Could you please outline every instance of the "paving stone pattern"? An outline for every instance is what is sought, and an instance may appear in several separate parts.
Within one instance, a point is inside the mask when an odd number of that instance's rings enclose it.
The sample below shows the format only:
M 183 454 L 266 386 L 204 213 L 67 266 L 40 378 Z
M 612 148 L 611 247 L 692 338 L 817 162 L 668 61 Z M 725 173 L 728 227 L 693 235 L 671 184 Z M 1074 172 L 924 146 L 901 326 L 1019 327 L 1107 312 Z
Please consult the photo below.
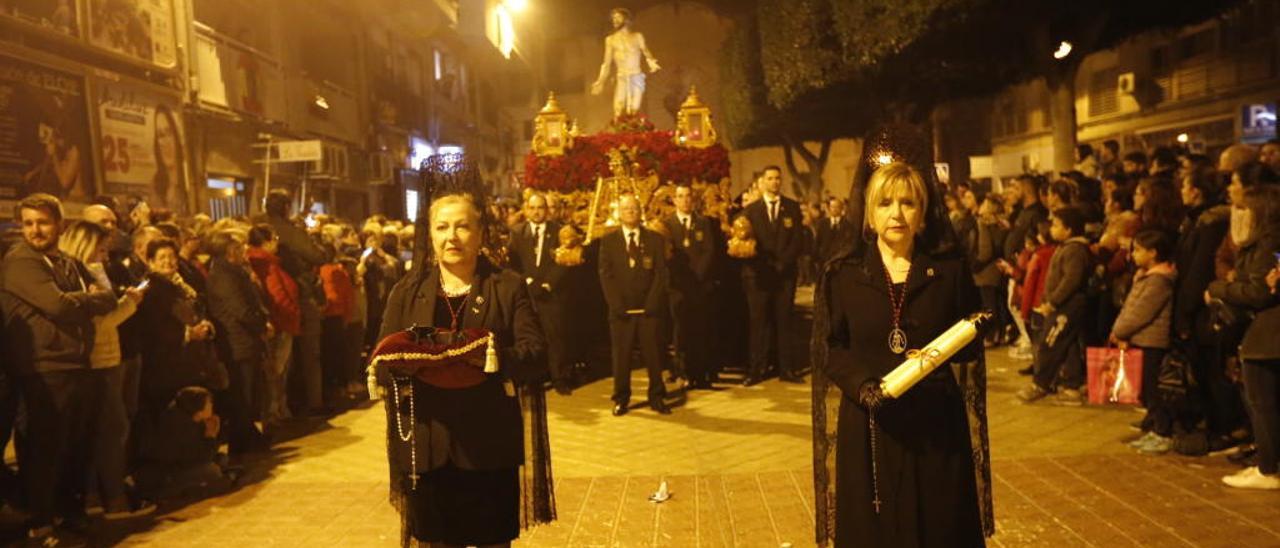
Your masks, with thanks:
M 516 545 L 529 547 L 592 546 L 767 547 L 812 545 L 813 507 L 808 387 L 771 381 L 754 387 L 695 392 L 670 416 L 659 415 L 639 405 L 623 418 L 610 416 L 609 380 L 600 380 L 568 396 L 551 395 L 551 428 L 559 521 L 526 532 Z M 1125 426 L 1140 417 L 1130 409 L 1019 404 L 1012 393 L 1023 381 L 1013 371 L 1022 365 L 991 351 L 991 431 L 998 533 L 989 544 L 1002 547 L 1075 546 L 1280 546 L 1280 493 L 1239 492 L 1221 486 L 1218 477 L 1235 469 L 1222 458 L 1152 457 L 1137 454 L 1120 443 L 1134 434 Z M 160 516 L 121 540 L 125 546 L 396 546 L 399 520 L 387 502 L 382 413 L 377 407 L 349 412 L 331 420 L 329 427 L 288 443 L 256 470 L 261 479 L 224 496 L 203 500 Z M 661 505 L 646 500 L 665 479 L 673 497 Z M 644 376 L 636 372 L 634 392 L 643 394 Z

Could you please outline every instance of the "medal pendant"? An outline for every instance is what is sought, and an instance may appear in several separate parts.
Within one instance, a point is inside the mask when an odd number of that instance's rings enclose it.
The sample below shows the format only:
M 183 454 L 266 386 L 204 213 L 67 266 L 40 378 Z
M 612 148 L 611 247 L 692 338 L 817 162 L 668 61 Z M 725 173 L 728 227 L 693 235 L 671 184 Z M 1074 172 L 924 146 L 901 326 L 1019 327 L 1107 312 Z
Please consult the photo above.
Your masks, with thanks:
M 899 328 L 894 328 L 890 333 L 888 343 L 889 349 L 896 354 L 901 354 L 905 352 L 907 348 L 907 338 L 905 332 Z

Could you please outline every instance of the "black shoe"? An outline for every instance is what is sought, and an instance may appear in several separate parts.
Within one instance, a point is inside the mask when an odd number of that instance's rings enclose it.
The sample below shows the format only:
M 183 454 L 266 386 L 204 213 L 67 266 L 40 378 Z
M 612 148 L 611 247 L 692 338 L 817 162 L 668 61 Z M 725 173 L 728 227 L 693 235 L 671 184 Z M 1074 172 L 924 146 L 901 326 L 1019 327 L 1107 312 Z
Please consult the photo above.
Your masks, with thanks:
M 651 403 L 651 408 L 656 412 L 660 414 L 665 415 L 671 414 L 671 410 L 667 404 L 660 400 L 658 400 Z
M 1034 373 L 1034 365 L 1029 365 L 1017 371 L 1018 374 L 1024 376 L 1032 376 Z
M 63 518 L 60 526 L 66 530 L 78 534 L 82 534 L 88 531 L 91 525 L 91 520 L 85 513 L 81 512 L 69 515 Z
M 558 381 L 554 383 L 554 389 L 556 393 L 565 396 L 571 395 L 573 391 L 573 388 L 571 383 L 567 381 Z
M 626 414 L 629 410 L 627 404 L 616 404 L 612 411 L 613 416 L 621 416 Z
M 743 379 L 742 383 L 741 383 L 743 387 L 750 387 L 758 384 L 761 382 L 761 378 L 752 375 L 748 375 Z
M 703 379 L 691 381 L 688 385 L 688 389 L 693 390 L 711 390 L 713 387 L 711 381 Z
M 783 374 L 779 376 L 779 380 L 786 383 L 801 384 L 805 382 L 802 376 L 794 374 Z
M 1237 452 L 1227 456 L 1227 460 L 1235 465 L 1247 467 L 1256 464 L 1257 460 L 1256 455 L 1256 447 L 1252 446 L 1242 448 Z

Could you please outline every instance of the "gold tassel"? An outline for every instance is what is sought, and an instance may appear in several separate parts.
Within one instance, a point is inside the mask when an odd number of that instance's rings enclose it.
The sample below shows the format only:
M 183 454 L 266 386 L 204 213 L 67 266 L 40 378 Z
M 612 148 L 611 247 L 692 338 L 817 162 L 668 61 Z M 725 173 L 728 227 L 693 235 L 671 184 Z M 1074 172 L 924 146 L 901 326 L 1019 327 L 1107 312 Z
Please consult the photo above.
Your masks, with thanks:
M 382 390 L 377 383 L 377 379 L 372 366 L 368 368 L 367 381 L 367 387 L 369 399 L 372 401 L 378 400 L 380 398 Z
M 488 343 L 486 352 L 485 365 L 483 371 L 489 374 L 497 373 L 499 369 L 499 364 L 498 355 L 495 346 L 495 336 L 491 333 L 488 337 Z

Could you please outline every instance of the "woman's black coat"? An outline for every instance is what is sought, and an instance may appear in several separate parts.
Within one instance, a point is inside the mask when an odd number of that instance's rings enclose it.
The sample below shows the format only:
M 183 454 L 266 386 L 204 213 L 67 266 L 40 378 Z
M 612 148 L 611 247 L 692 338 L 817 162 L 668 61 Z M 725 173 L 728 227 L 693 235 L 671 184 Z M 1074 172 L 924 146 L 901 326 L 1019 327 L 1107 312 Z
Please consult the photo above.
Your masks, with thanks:
M 886 401 L 876 414 L 879 494 L 882 504 L 879 516 L 874 511 L 868 413 L 857 401 L 858 387 L 883 377 L 902 362 L 905 357 L 891 353 L 888 344 L 892 316 L 886 274 L 877 249 L 873 244 L 863 256 L 853 256 L 834 266 L 829 289 L 830 328 L 826 374 L 841 391 L 836 453 L 836 546 L 914 547 L 919 546 L 980 546 L 984 544 L 969 426 L 963 394 L 950 367 L 944 364 L 900 398 Z M 901 323 L 911 349 L 920 349 L 960 320 L 979 310 L 980 298 L 968 266 L 960 254 L 932 256 L 918 251 L 912 261 Z M 980 338 L 959 353 L 951 361 L 974 361 L 981 351 Z
M 518 398 L 508 395 L 503 385 L 506 379 L 520 385 L 540 383 L 547 375 L 545 356 L 546 344 L 523 280 L 514 272 L 498 269 L 482 258 L 473 285 L 472 297 L 466 301 L 461 328 L 485 328 L 497 335 L 500 372 L 478 386 L 462 389 L 439 389 L 415 381 L 416 402 L 415 438 L 418 443 L 417 463 L 419 471 L 429 471 L 450 462 L 459 468 L 474 470 L 509 468 L 522 464 L 524 459 L 524 434 Z M 434 316 L 439 285 L 439 271 L 433 268 L 420 277 L 416 270 L 404 278 L 390 291 L 379 338 L 415 326 L 435 326 Z M 409 469 L 407 451 L 396 450 L 391 458 L 404 460 L 400 469 Z M 400 409 L 407 409 L 407 402 L 403 397 Z
M 201 369 L 187 359 L 185 337 L 187 326 L 197 324 L 202 316 L 198 300 L 189 298 L 184 290 L 164 276 L 148 274 L 149 286 L 135 314 L 139 336 L 147 343 L 140 347 L 142 360 L 141 377 L 141 405 L 157 413 L 165 408 L 179 389 L 187 386 L 201 384 Z

